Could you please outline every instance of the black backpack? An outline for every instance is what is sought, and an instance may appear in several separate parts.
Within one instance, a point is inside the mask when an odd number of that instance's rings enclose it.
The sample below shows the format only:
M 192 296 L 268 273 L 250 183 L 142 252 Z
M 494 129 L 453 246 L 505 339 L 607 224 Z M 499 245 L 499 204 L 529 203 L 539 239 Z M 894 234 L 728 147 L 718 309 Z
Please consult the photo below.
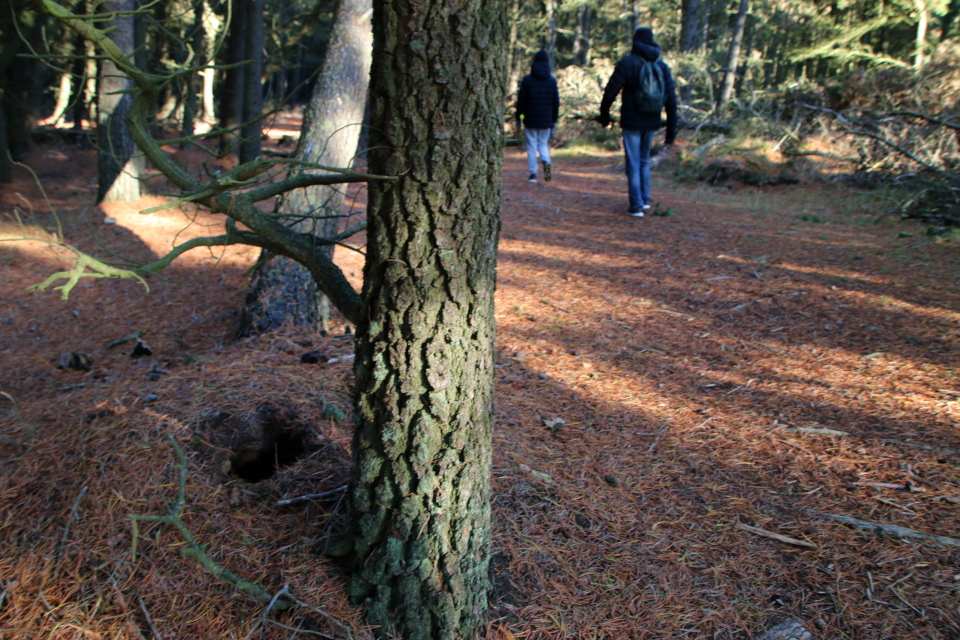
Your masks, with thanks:
M 652 61 L 644 59 L 641 64 L 637 78 L 633 96 L 635 109 L 642 113 L 660 113 L 665 103 L 665 84 L 663 70 L 658 60 Z

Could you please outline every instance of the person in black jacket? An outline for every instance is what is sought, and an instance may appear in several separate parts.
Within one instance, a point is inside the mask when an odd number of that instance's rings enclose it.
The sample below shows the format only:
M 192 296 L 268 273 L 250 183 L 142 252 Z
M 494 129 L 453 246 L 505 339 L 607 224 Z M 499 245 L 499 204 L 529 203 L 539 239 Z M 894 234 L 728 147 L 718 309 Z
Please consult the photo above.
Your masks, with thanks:
M 551 73 L 548 53 L 541 49 L 534 56 L 530 74 L 526 75 L 521 82 L 516 103 L 516 115 L 518 126 L 523 125 L 526 150 L 528 156 L 529 182 L 537 183 L 537 152 L 543 164 L 545 180 L 549 182 L 553 176 L 548 146 L 548 142 L 558 120 L 559 102 L 558 83 Z
M 628 182 L 629 202 L 628 214 L 637 217 L 643 217 L 645 211 L 651 208 L 650 181 L 650 151 L 654 134 L 662 125 L 661 112 L 639 111 L 635 105 L 634 94 L 637 89 L 640 71 L 645 61 L 655 61 L 662 71 L 664 96 L 664 106 L 667 112 L 667 129 L 665 143 L 668 147 L 675 141 L 677 126 L 677 104 L 675 86 L 669 67 L 660 59 L 660 47 L 655 43 L 652 28 L 639 28 L 634 32 L 632 52 L 618 62 L 603 94 L 598 121 L 605 128 L 610 122 L 609 110 L 618 93 L 622 92 L 621 116 L 620 125 L 622 130 Z

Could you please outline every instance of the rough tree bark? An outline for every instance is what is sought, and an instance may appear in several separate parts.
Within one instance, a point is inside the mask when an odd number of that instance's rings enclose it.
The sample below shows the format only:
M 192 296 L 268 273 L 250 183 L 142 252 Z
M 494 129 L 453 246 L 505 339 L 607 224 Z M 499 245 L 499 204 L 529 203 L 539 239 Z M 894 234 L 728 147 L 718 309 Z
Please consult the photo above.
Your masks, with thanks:
M 264 59 L 264 18 L 265 0 L 243 0 L 237 7 L 246 7 L 245 54 L 251 62 L 245 68 L 243 99 L 242 120 L 245 125 L 242 130 L 239 151 L 239 163 L 250 162 L 260 155 L 262 126 L 261 120 L 263 99 L 262 82 Z
M 356 354 L 356 428 L 353 442 L 348 544 L 346 566 L 352 599 L 366 604 L 368 619 L 384 638 L 393 633 L 408 640 L 479 638 L 489 591 L 491 439 L 493 390 L 494 288 L 501 194 L 503 98 L 506 86 L 507 1 L 384 0 L 374 5 L 374 64 L 371 79 L 371 126 L 370 169 L 402 177 L 389 185 L 370 184 L 368 250 Z
M 749 0 L 741 0 L 735 24 L 726 65 L 717 104 L 717 111 L 721 116 L 725 107 L 731 98 L 734 86 L 742 41 L 744 33 L 749 6 Z
M 143 165 L 143 158 L 126 128 L 125 120 L 134 99 L 130 93 L 120 93 L 132 87 L 131 81 L 109 60 L 103 60 L 97 87 L 98 107 L 98 123 L 97 132 L 99 184 L 97 202 L 133 201 L 140 197 L 140 181 Z M 100 12 L 127 12 L 128 15 L 117 15 L 107 23 L 112 27 L 111 37 L 124 54 L 129 55 L 134 51 L 134 39 L 133 18 L 128 13 L 134 10 L 133 0 L 111 0 L 100 5 Z
M 308 162 L 334 167 L 351 167 L 356 153 L 366 102 L 372 52 L 372 34 L 370 20 L 372 0 L 343 0 L 331 36 L 322 72 L 316 83 L 311 100 L 305 111 L 296 157 Z M 326 297 L 319 293 L 308 269 L 288 258 L 276 256 L 255 272 L 247 296 L 240 334 L 261 333 L 289 324 L 326 327 L 329 305 Z M 303 217 L 290 225 L 298 230 L 326 236 L 337 233 L 344 199 L 344 185 L 307 187 L 287 194 L 280 206 L 280 214 Z M 323 251 L 332 258 L 333 246 L 326 246 Z

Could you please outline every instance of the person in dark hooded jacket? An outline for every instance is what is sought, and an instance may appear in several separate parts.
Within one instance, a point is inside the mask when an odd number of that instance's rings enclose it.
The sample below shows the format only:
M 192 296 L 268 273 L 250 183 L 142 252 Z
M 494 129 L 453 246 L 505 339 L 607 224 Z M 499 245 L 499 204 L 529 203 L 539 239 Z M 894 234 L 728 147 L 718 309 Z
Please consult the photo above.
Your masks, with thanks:
M 518 123 L 523 125 L 526 150 L 528 156 L 529 182 L 533 183 L 537 181 L 537 153 L 543 163 L 545 180 L 550 181 L 552 177 L 551 162 L 547 145 L 558 119 L 559 105 L 558 83 L 551 73 L 549 57 L 546 51 L 540 50 L 535 54 L 530 73 L 522 79 L 517 96 L 516 109 L 516 116 Z
M 598 122 L 605 128 L 610 122 L 610 109 L 617 95 L 622 91 L 620 125 L 622 129 L 628 181 L 629 201 L 628 215 L 643 217 L 645 211 L 651 208 L 650 181 L 650 151 L 654 134 L 662 125 L 661 112 L 639 111 L 635 105 L 634 94 L 638 87 L 640 71 L 645 61 L 654 61 L 660 68 L 663 78 L 664 104 L 667 114 L 665 145 L 673 145 L 677 130 L 677 104 L 675 86 L 669 67 L 660 59 L 660 49 L 654 40 L 653 31 L 649 28 L 639 28 L 634 32 L 632 52 L 618 62 L 604 92 Z

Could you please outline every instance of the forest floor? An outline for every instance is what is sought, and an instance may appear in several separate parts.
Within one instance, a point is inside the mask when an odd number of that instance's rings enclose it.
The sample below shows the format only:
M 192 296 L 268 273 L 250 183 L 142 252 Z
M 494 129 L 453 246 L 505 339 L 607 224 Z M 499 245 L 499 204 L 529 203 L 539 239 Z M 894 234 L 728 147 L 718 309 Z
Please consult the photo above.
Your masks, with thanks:
M 673 183 L 664 165 L 654 174 L 656 211 L 672 215 L 628 218 L 620 155 L 557 153 L 552 183 L 528 184 L 522 152 L 507 149 L 498 280 L 491 639 L 751 638 L 787 616 L 802 622 L 814 638 L 960 638 L 960 548 L 944 541 L 896 539 L 830 519 L 839 516 L 960 538 L 960 244 L 888 215 L 878 195 L 822 183 L 770 188 Z M 314 550 L 314 541 L 335 524 L 349 456 L 352 339 L 341 322 L 326 336 L 295 329 L 233 342 L 254 249 L 194 250 L 145 288 L 136 281 L 83 279 L 66 301 L 56 291 L 30 292 L 27 287 L 72 264 L 72 253 L 50 241 L 61 239 L 97 256 L 150 261 L 176 242 L 222 229 L 222 217 L 180 208 L 139 215 L 166 200 L 154 194 L 132 204 L 97 207 L 95 152 L 49 141 L 35 147 L 28 160 L 59 218 L 59 228 L 32 176 L 20 167 L 0 198 L 0 638 L 288 638 L 344 635 L 339 628 L 312 610 L 298 608 L 261 620 L 264 608 L 181 555 L 184 538 L 168 523 L 140 521 L 136 556 L 129 514 L 164 515 L 179 491 L 171 436 L 184 447 L 189 464 L 182 520 L 214 561 L 274 594 L 284 586 L 365 637 L 362 609 L 349 606 L 342 573 Z M 230 473 L 230 430 L 254 419 L 262 405 L 274 404 L 309 432 L 302 457 L 261 482 L 243 482 Z M 91 354 L 90 371 L 56 368 L 65 351 Z M 361 275 L 360 256 L 338 249 L 337 258 L 356 285 Z M 138 330 L 153 354 L 131 358 L 134 342 L 108 346 Z M 326 492 L 327 497 L 279 506 L 277 500 Z M 300 362 L 309 350 L 324 353 L 316 365 Z M 201 159 L 175 152 L 196 172 Z M 339 423 L 331 404 L 348 413 Z M 349 204 L 362 208 L 362 191 Z

